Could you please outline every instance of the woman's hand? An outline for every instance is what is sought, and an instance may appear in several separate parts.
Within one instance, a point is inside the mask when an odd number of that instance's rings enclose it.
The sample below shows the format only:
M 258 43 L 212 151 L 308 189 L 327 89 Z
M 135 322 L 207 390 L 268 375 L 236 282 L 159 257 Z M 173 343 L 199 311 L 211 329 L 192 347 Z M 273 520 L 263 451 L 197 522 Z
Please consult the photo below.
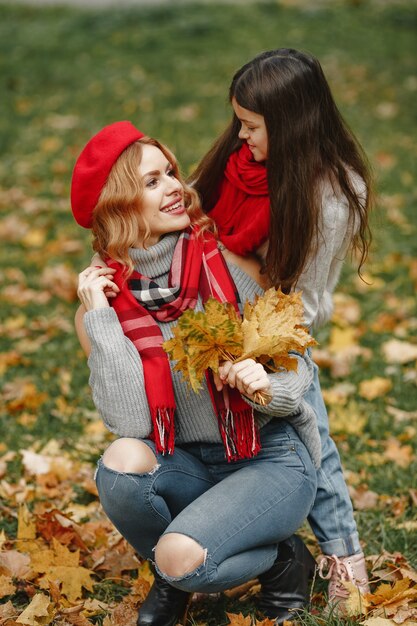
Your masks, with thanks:
M 84 271 L 79 274 L 77 295 L 87 311 L 96 309 L 109 307 L 108 297 L 114 297 L 120 292 L 119 288 L 112 280 L 114 274 L 117 270 L 107 267 L 93 267 L 89 266 Z
M 232 388 L 236 388 L 244 395 L 253 400 L 256 392 L 261 392 L 266 396 L 270 396 L 271 392 L 271 387 L 269 379 L 263 366 L 252 359 L 246 359 L 237 363 L 233 363 L 230 361 L 226 361 L 221 364 L 219 368 L 218 374 L 214 374 L 214 380 L 217 390 L 220 391 L 226 383 Z
M 107 264 L 106 263 L 100 255 L 96 252 L 93 256 L 90 262 L 90 267 L 97 268 L 107 268 Z M 105 288 L 104 292 L 107 298 L 114 298 L 117 294 L 118 293 L 109 288 Z

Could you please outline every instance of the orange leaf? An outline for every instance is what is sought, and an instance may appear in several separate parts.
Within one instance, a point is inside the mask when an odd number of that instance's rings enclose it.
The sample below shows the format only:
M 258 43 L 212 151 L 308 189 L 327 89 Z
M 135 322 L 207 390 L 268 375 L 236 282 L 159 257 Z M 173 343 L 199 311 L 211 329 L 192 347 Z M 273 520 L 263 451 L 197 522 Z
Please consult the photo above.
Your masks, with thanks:
M 385 455 L 388 460 L 392 461 L 401 467 L 405 468 L 409 466 L 414 459 L 413 448 L 409 445 L 401 446 L 397 439 L 391 437 L 386 444 L 386 448 Z
M 376 608 L 374 607 L 389 609 L 391 610 L 402 605 L 407 605 L 410 600 L 417 599 L 417 587 L 410 588 L 410 578 L 405 578 L 396 582 L 393 586 L 383 583 L 376 588 L 375 593 L 367 594 L 366 598 L 371 608 Z
M 244 617 L 242 613 L 237 614 L 227 613 L 226 614 L 230 621 L 230 625 L 233 626 L 251 626 L 252 621 L 250 616 L 248 616 Z

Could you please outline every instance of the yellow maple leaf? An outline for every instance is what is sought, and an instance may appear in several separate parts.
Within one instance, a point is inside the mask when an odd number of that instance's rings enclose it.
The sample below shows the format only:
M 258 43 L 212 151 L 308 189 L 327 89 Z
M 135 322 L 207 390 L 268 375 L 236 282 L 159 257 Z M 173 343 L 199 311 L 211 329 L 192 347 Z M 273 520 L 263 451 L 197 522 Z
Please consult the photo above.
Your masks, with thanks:
M 74 567 L 68 566 L 53 566 L 46 572 L 40 582 L 40 588 L 49 589 L 49 583 L 61 583 L 61 592 L 70 602 L 74 602 L 82 597 L 82 589 L 83 587 L 92 592 L 94 583 L 91 577 L 93 572 L 81 566 Z
M 288 354 L 292 351 L 305 352 L 306 348 L 317 343 L 310 335 L 307 328 L 303 324 L 303 306 L 300 292 L 285 295 L 280 289 L 271 288 L 261 297 L 257 298 L 254 304 L 246 303 L 244 310 L 244 319 L 242 323 L 243 341 L 243 353 L 238 360 L 253 358 L 264 364 L 268 364 L 272 360 L 274 369 L 283 368 L 287 370 L 297 370 L 297 359 Z
M 35 572 L 42 573 L 48 572 L 51 568 L 56 566 L 77 567 L 79 564 L 80 554 L 79 550 L 72 552 L 65 546 L 61 544 L 53 537 L 53 549 L 44 549 L 31 555 L 31 564 L 32 568 Z
M 46 595 L 38 593 L 33 597 L 31 602 L 16 620 L 17 623 L 32 626 L 38 626 L 50 624 L 54 617 L 55 611 L 54 606 Z
M 348 598 L 346 602 L 346 614 L 349 616 L 353 616 L 362 614 L 366 615 L 367 611 L 368 603 L 366 598 L 362 595 L 357 586 L 350 582 L 345 581 L 347 582 L 343 582 L 344 587 L 348 590 L 349 594 Z
M 303 324 L 303 306 L 300 292 L 287 295 L 272 287 L 262 297 L 258 297 L 254 304 L 246 303 L 244 309 L 244 318 L 242 322 L 231 303 L 220 303 L 213 298 L 209 298 L 205 305 L 205 312 L 186 311 L 179 319 L 174 331 L 174 337 L 163 344 L 163 348 L 176 363 L 174 369 L 182 372 L 184 378 L 195 392 L 199 390 L 205 373 L 209 368 L 217 373 L 220 361 L 229 360 L 236 362 L 250 357 L 272 369 L 297 370 L 297 359 L 289 354 L 293 350 L 304 353 L 307 347 L 317 344 Z
M 83 567 L 79 566 L 80 556 L 79 550 L 72 552 L 65 546 L 61 544 L 53 537 L 53 549 L 45 549 L 31 555 L 31 566 L 34 571 L 43 575 L 39 583 L 40 587 L 44 589 L 49 589 L 50 583 L 61 584 L 61 592 L 71 603 L 82 597 L 82 587 L 92 591 L 93 589 L 93 581 L 91 577 L 93 572 Z
M 177 361 L 174 369 L 182 372 L 184 378 L 190 385 L 194 391 L 198 391 L 201 386 L 201 382 L 207 369 L 218 370 L 219 363 L 226 359 L 231 359 L 241 353 L 242 346 L 241 322 L 231 303 L 221 303 L 210 297 L 205 306 L 205 312 L 186 311 L 179 319 L 177 325 L 174 329 L 174 337 L 163 343 L 163 348 L 169 355 L 171 359 Z
M 383 608 L 391 612 L 394 608 L 403 605 L 405 605 L 412 600 L 417 599 L 417 587 L 410 587 L 411 581 L 407 576 L 406 578 L 396 581 L 394 585 L 383 583 L 371 594 L 366 594 L 367 601 L 372 609 L 377 608 Z

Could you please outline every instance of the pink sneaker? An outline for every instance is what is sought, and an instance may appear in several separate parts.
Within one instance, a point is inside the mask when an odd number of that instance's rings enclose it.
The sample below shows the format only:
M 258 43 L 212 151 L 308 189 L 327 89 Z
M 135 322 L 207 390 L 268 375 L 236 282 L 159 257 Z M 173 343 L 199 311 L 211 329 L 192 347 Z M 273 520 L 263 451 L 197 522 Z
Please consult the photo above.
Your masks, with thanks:
M 343 582 L 350 582 L 355 584 L 362 596 L 370 591 L 364 554 L 360 553 L 344 557 L 324 555 L 318 559 L 318 570 L 319 576 L 323 579 L 329 580 L 327 613 L 331 612 L 334 616 L 341 616 L 345 614 L 345 605 L 350 594 L 343 584 Z

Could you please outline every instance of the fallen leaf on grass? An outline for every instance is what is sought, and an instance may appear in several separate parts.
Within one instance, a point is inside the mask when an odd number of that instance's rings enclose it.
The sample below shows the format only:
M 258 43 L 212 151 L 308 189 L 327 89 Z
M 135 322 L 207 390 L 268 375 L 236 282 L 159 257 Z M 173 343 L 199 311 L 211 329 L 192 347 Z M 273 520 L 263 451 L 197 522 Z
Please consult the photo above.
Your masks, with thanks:
M 230 626 L 251 626 L 252 622 L 250 615 L 245 617 L 242 613 L 236 614 L 234 614 L 226 612 L 227 617 L 230 621 Z
M 39 549 L 39 544 L 35 541 L 36 537 L 36 525 L 35 520 L 29 511 L 26 505 L 22 504 L 19 508 L 18 517 L 18 526 L 16 546 L 17 550 L 30 553 Z
M 383 608 L 386 615 L 393 617 L 399 608 L 408 608 L 409 602 L 414 601 L 417 597 L 417 587 L 410 587 L 411 582 L 408 577 L 398 581 L 393 585 L 385 583 L 380 584 L 373 593 L 366 594 L 366 600 L 370 611 Z
M 0 552 L 0 574 L 10 575 L 12 578 L 23 579 L 27 578 L 31 574 L 30 561 L 30 557 L 15 550 L 11 550 L 7 551 Z
M 16 590 L 16 586 L 15 586 L 11 577 L 10 576 L 0 575 L 0 599 L 6 597 L 6 596 L 14 594 Z
M 50 470 L 51 462 L 51 458 L 41 454 L 36 453 L 31 450 L 22 449 L 21 451 L 23 465 L 28 473 L 35 476 L 48 473 Z
M 360 435 L 363 431 L 368 419 L 364 413 L 354 401 L 350 401 L 347 406 L 333 405 L 329 411 L 329 416 L 332 432 L 343 434 Z
M 22 237 L 21 242 L 25 247 L 30 248 L 42 248 L 45 242 L 47 234 L 45 230 L 40 228 L 32 228 Z
M 405 364 L 417 360 L 417 345 L 408 342 L 395 339 L 391 339 L 382 345 L 382 352 L 386 362 L 392 364 Z
M 395 463 L 399 466 L 404 468 L 408 467 L 415 457 L 413 453 L 413 449 L 410 445 L 406 445 L 402 446 L 398 440 L 394 438 L 390 438 L 386 443 L 385 457 L 389 460 Z
M 6 406 L 11 413 L 15 413 L 26 409 L 29 410 L 35 410 L 48 399 L 48 395 L 43 392 L 39 392 L 35 385 L 28 378 L 22 378 L 6 383 L 3 389 L 3 396 L 6 402 Z
M 373 509 L 377 506 L 379 498 L 378 494 L 368 489 L 365 486 L 361 486 L 357 488 L 350 487 L 349 492 L 355 508 L 358 510 L 364 510 Z
M 342 349 L 319 349 L 321 350 L 315 349 L 313 352 L 313 359 L 319 367 L 330 369 L 330 373 L 333 378 L 344 378 L 350 375 L 352 367 L 356 360 L 360 357 L 367 361 L 371 359 L 373 355 L 372 350 L 363 346 L 352 344 L 354 345 L 349 345 Z
M 53 538 L 53 549 L 45 549 L 31 555 L 31 564 L 34 571 L 44 575 L 39 584 L 41 588 L 48 589 L 50 582 L 55 583 L 59 583 L 63 586 L 61 593 L 67 597 L 70 602 L 74 602 L 82 597 L 82 589 L 83 587 L 90 591 L 93 591 L 93 581 L 91 577 L 93 572 L 79 565 L 80 558 L 80 554 L 79 550 L 72 552 Z
M 9 367 L 17 365 L 23 361 L 23 357 L 20 353 L 15 350 L 5 352 L 0 353 L 0 375 L 2 376 Z
M 367 380 L 362 381 L 359 386 L 359 395 L 366 400 L 371 401 L 388 393 L 392 388 L 392 382 L 390 379 L 379 377 L 374 377 L 374 378 Z
M 323 389 L 322 394 L 324 399 L 327 404 L 336 405 L 334 404 L 342 405 L 346 405 L 348 398 L 354 394 L 356 390 L 356 386 L 351 383 L 347 382 L 342 382 L 327 389 Z
M 9 619 L 16 617 L 16 610 L 11 601 L 9 600 L 8 602 L 2 605 L 0 605 L 0 624 L 7 624 Z
M 33 598 L 31 602 L 16 620 L 20 624 L 24 624 L 30 626 L 38 626 L 50 624 L 52 622 L 55 613 L 54 606 L 46 595 L 38 593 Z
M 401 422 L 411 420 L 417 420 L 417 410 L 411 411 L 406 411 L 390 405 L 389 404 L 386 408 L 387 413 L 393 417 L 397 422 Z
M 118 605 L 113 611 L 111 615 L 111 626 L 136 626 L 137 619 L 138 615 L 138 611 L 135 603 L 129 597 L 125 597 Z
M 349 593 L 348 598 L 346 602 L 346 612 L 348 616 L 353 616 L 357 615 L 366 614 L 366 607 L 367 605 L 366 600 L 357 587 L 351 582 L 343 582 L 343 586 L 346 588 Z

